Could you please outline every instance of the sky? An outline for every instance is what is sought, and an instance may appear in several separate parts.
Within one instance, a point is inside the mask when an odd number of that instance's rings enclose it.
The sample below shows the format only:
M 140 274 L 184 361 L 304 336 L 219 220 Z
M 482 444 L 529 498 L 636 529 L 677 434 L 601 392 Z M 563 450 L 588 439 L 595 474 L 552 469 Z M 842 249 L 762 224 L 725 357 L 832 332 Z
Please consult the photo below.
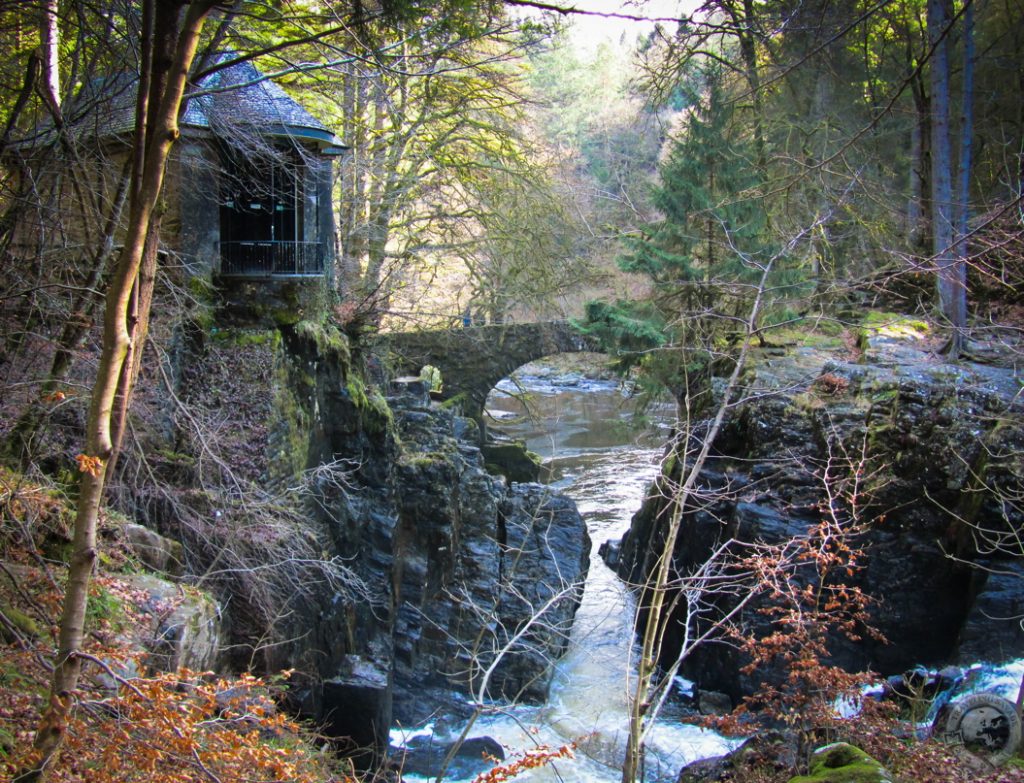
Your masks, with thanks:
M 571 37 L 578 49 L 590 52 L 605 40 L 615 45 L 624 35 L 627 42 L 632 43 L 637 37 L 650 31 L 654 26 L 654 22 L 641 22 L 610 17 L 573 15 Z M 650 0 L 639 5 L 625 3 L 620 0 L 572 0 L 564 5 L 599 13 L 617 13 L 654 19 L 662 18 L 677 18 L 700 3 L 695 0 Z

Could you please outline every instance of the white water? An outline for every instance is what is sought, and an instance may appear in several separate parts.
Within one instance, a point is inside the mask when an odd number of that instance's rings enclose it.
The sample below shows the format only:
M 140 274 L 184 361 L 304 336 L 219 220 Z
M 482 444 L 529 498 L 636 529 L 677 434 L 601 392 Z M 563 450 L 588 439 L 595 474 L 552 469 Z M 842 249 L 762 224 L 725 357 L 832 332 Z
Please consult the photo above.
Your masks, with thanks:
M 621 538 L 656 472 L 671 410 L 664 410 L 654 429 L 640 435 L 627 427 L 631 416 L 614 384 L 585 382 L 574 388 L 556 386 L 539 379 L 527 379 L 524 384 L 535 419 L 522 416 L 522 406 L 507 396 L 491 395 L 490 406 L 501 421 L 496 427 L 527 442 L 529 448 L 543 456 L 549 485 L 574 498 L 587 523 L 593 547 L 583 600 L 577 614 L 567 654 L 557 663 L 549 701 L 541 707 L 517 706 L 499 714 L 483 717 L 473 726 L 472 736 L 492 735 L 512 753 L 541 744 L 556 748 L 574 740 L 579 744 L 576 757 L 519 775 L 515 780 L 533 782 L 562 780 L 577 783 L 618 783 L 625 744 L 631 669 L 633 604 L 630 595 L 596 553 L 604 540 Z M 647 783 L 674 782 L 681 767 L 696 759 L 723 754 L 737 743 L 709 732 L 667 720 L 658 724 L 647 745 L 646 776 Z M 998 667 L 978 664 L 972 668 L 960 694 L 989 690 L 1015 702 L 1024 670 L 1024 658 Z M 839 705 L 851 718 L 859 712 L 855 705 Z M 422 779 L 406 774 L 408 781 Z
M 531 395 L 535 418 L 509 416 L 522 413 L 522 406 L 512 398 L 493 393 L 488 406 L 501 416 L 500 430 L 526 440 L 529 448 L 543 456 L 549 484 L 576 500 L 592 539 L 590 570 L 566 655 L 557 663 L 549 701 L 541 707 L 516 706 L 503 713 L 480 717 L 471 734 L 493 736 L 513 753 L 540 745 L 557 747 L 576 741 L 576 757 L 521 774 L 516 781 L 577 781 L 581 783 L 611 783 L 619 780 L 628 723 L 628 702 L 632 676 L 633 604 L 631 595 L 598 555 L 598 548 L 607 539 L 618 539 L 628 528 L 632 514 L 640 507 L 645 491 L 656 474 L 670 411 L 663 407 L 655 429 L 640 434 L 630 428 L 631 412 L 614 383 L 589 381 L 576 388 L 559 387 L 528 379 L 526 389 Z M 663 720 L 647 740 L 646 781 L 674 781 L 680 768 L 690 761 L 727 752 L 735 743 L 714 733 L 691 726 Z

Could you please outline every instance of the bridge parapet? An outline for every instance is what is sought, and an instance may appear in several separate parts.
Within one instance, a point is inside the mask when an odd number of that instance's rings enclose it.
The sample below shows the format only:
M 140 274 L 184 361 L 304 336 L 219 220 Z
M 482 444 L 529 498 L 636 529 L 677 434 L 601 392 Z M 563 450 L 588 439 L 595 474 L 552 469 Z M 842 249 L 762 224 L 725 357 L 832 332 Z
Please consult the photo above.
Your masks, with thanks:
M 465 414 L 480 421 L 488 394 L 499 381 L 523 365 L 548 355 L 600 350 L 594 341 L 576 330 L 566 321 L 536 323 L 471 326 L 459 329 L 431 330 L 385 334 L 378 337 L 375 346 L 378 352 L 386 352 L 391 369 L 400 374 L 418 374 L 422 367 L 429 364 L 440 369 L 443 381 L 442 399 L 459 398 Z

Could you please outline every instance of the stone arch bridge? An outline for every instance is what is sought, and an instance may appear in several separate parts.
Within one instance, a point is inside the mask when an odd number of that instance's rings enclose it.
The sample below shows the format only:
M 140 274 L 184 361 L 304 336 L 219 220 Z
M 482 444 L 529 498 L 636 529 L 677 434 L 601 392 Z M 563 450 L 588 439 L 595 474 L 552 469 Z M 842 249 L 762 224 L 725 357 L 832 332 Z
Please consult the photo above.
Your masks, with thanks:
M 535 323 L 486 325 L 449 329 L 383 334 L 376 341 L 377 350 L 388 355 L 391 368 L 398 374 L 417 375 L 423 366 L 432 365 L 440 370 L 443 382 L 442 399 L 459 397 L 464 414 L 480 421 L 488 394 L 499 381 L 523 365 L 551 354 L 600 350 L 594 340 L 579 333 L 566 320 Z

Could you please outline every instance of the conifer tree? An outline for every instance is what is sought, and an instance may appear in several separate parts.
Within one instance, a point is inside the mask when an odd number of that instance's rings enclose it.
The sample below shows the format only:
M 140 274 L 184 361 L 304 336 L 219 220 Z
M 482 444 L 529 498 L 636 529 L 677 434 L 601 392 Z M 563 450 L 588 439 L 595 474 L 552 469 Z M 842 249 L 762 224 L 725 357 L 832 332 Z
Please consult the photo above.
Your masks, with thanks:
M 699 89 L 691 91 L 689 115 L 660 167 L 660 181 L 651 199 L 663 217 L 626 240 L 626 252 L 619 258 L 620 269 L 647 277 L 651 285 L 648 299 L 590 303 L 584 328 L 619 355 L 621 369 L 639 365 L 643 381 L 671 390 L 681 401 L 714 359 L 717 346 L 748 307 L 761 272 L 759 262 L 772 254 L 767 238 L 765 213 L 759 198 L 759 184 L 753 140 L 739 132 L 721 69 L 710 65 L 701 75 Z

